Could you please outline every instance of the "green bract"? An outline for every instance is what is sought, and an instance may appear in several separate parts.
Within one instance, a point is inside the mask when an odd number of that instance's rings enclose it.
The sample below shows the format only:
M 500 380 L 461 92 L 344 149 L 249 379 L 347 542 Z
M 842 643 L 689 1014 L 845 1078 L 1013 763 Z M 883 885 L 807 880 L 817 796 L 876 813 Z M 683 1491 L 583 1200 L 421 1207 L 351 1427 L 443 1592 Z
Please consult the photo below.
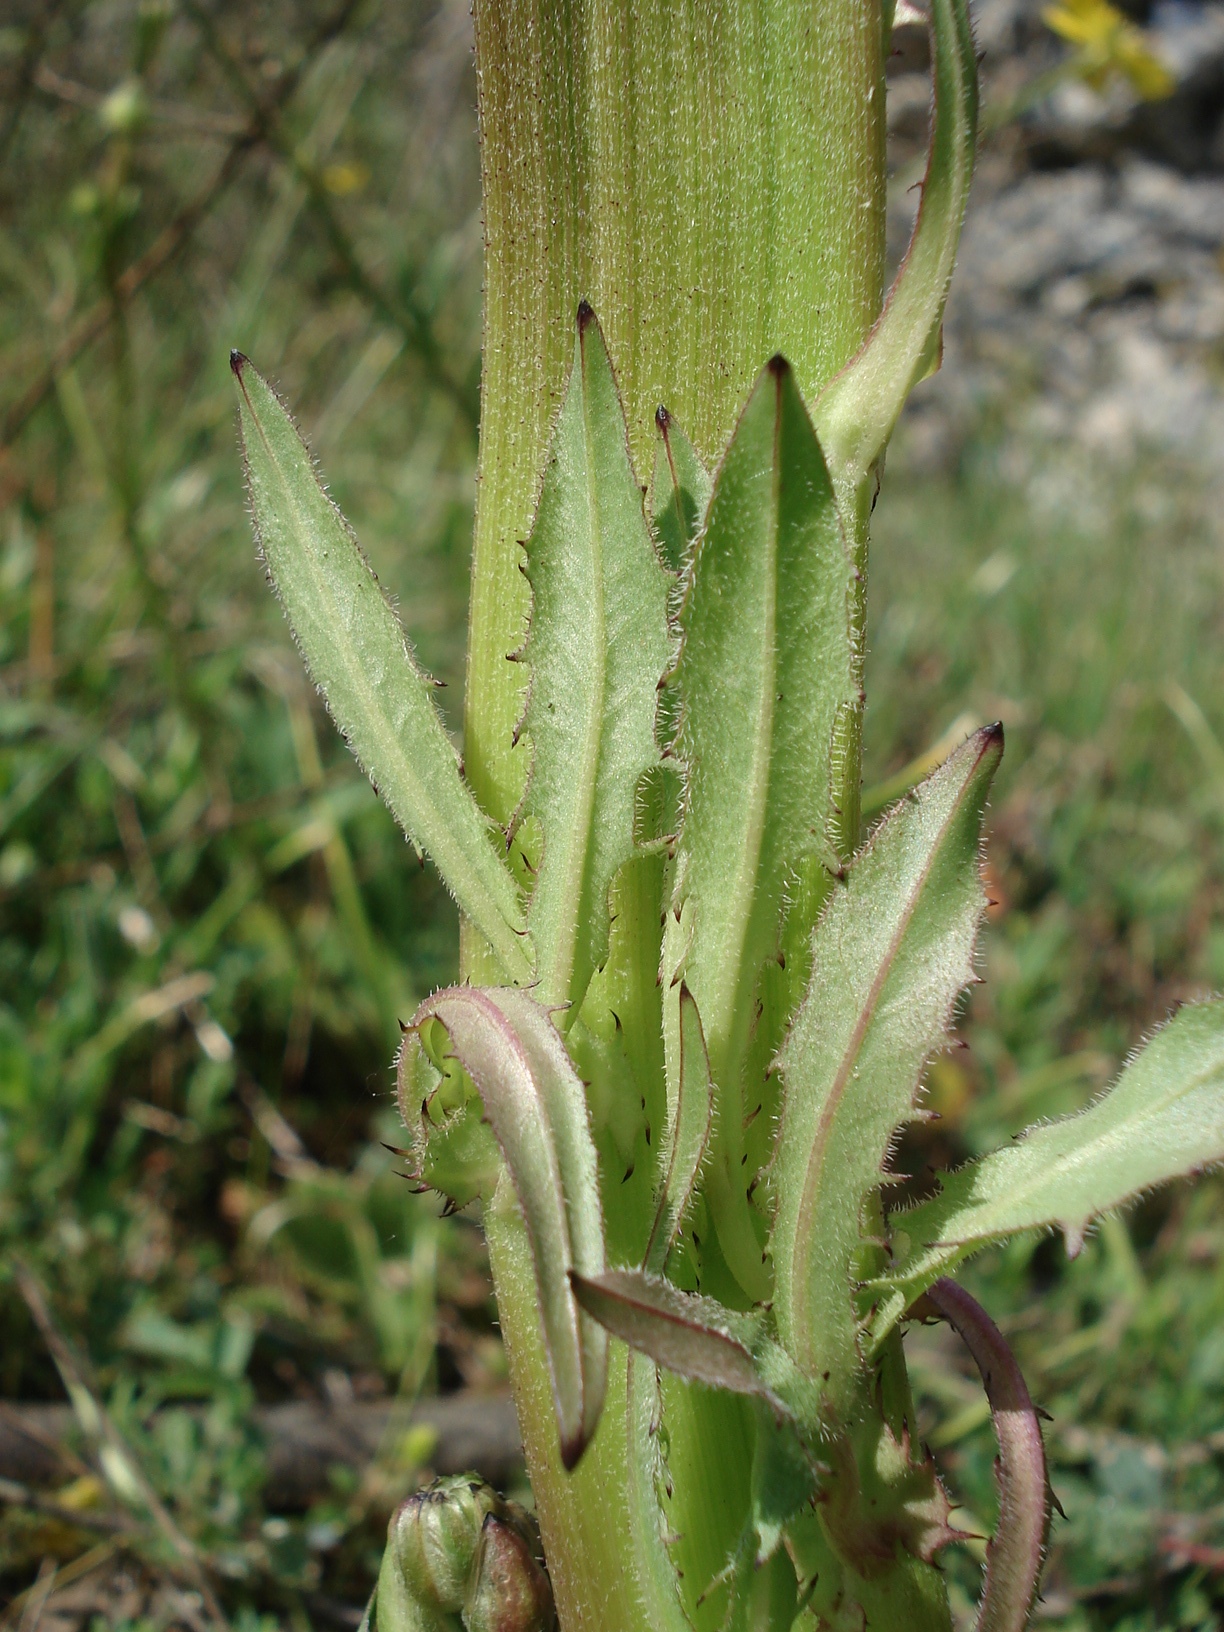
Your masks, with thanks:
M 459 1206 L 482 1198 L 541 1521 L 563 1632 L 787 1632 L 791 1627 L 946 1632 L 952 1623 L 935 1553 L 952 1538 L 949 1500 L 918 1443 L 900 1339 L 904 1319 L 948 1319 L 980 1364 L 1000 1437 L 1001 1523 L 989 1552 L 978 1632 L 1019 1632 L 1037 1587 L 1049 1509 L 1038 1418 L 1001 1335 L 968 1295 L 942 1278 L 973 1250 L 1021 1231 L 1060 1226 L 1074 1250 L 1090 1220 L 1151 1185 L 1224 1158 L 1224 1002 L 1182 1010 L 1094 1107 L 946 1177 L 934 1200 L 890 1218 L 881 1193 L 897 1132 L 918 1115 L 926 1063 L 947 1042 L 985 905 L 978 859 L 986 800 L 1004 745 L 999 726 L 977 731 L 863 838 L 860 801 L 866 530 L 873 480 L 908 391 L 934 365 L 973 155 L 977 113 L 973 46 L 963 0 L 932 0 L 935 94 L 929 167 L 912 246 L 883 309 L 848 293 L 828 324 L 811 309 L 784 323 L 777 244 L 712 210 L 726 194 L 775 224 L 813 290 L 816 265 L 794 189 L 812 144 L 795 138 L 821 74 L 841 97 L 840 195 L 864 256 L 876 241 L 852 211 L 883 196 L 871 114 L 886 35 L 879 9 L 830 0 L 827 21 L 768 0 L 755 44 L 728 25 L 766 115 L 727 92 L 726 117 L 782 200 L 776 212 L 734 179 L 721 125 L 703 138 L 725 169 L 693 186 L 740 316 L 719 332 L 701 254 L 688 264 L 685 301 L 720 341 L 710 353 L 637 294 L 666 296 L 669 242 L 646 247 L 641 199 L 681 242 L 678 169 L 713 88 L 735 86 L 731 46 L 677 0 L 626 8 L 536 0 L 518 7 L 476 6 L 490 248 L 489 335 L 467 735 L 479 808 L 392 614 L 279 401 L 244 358 L 235 359 L 251 503 L 265 558 L 305 657 L 337 721 L 411 839 L 431 856 L 464 913 L 466 984 L 434 994 L 412 1018 L 399 1076 L 419 1178 Z M 464 1533 L 448 1592 L 389 1562 L 378 1608 L 384 1632 L 438 1624 L 534 1628 L 546 1609 L 521 1530 L 486 1512 L 476 1575 L 473 1504 L 461 1491 L 444 1516 Z M 553 313 L 561 275 L 576 277 L 577 339 L 548 327 L 525 352 L 537 298 Z M 668 148 L 643 112 L 678 100 L 692 116 Z M 670 406 L 642 416 L 646 386 L 670 390 L 663 364 L 679 372 Z M 793 39 L 807 79 L 781 73 L 780 41 Z M 609 344 L 581 296 L 602 287 Z M 506 573 L 511 555 L 527 578 L 528 607 Z M 768 358 L 785 331 L 804 354 Z M 838 225 L 817 211 L 825 253 Z

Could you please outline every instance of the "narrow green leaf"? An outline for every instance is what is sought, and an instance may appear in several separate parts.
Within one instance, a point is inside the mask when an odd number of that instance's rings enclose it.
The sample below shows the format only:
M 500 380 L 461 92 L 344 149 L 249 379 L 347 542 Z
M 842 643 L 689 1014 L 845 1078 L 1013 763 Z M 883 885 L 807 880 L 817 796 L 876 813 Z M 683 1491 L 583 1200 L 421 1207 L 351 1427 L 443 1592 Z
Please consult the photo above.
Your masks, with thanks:
M 668 1076 L 668 1121 L 660 1151 L 661 1173 L 659 1204 L 645 1258 L 646 1269 L 661 1272 L 691 1203 L 710 1139 L 713 1113 L 713 1090 L 706 1047 L 695 1002 L 683 984 L 679 991 L 679 1057 L 674 1093 L 670 1072 Z
M 673 572 L 680 573 L 689 566 L 693 547 L 707 510 L 712 486 L 711 477 L 682 430 L 665 407 L 660 406 L 655 415 L 659 434 L 649 500 L 652 522 L 662 547 L 664 561 Z
M 809 989 L 779 1061 L 783 1078 L 783 1106 L 772 1178 L 778 1208 L 771 1245 L 775 1271 L 774 1310 L 782 1342 L 809 1377 L 829 1376 L 831 1403 L 839 1415 L 846 1411 L 860 1365 L 851 1275 L 865 1203 L 880 1182 L 890 1144 L 899 1126 L 909 1119 L 925 1060 L 943 1041 L 956 997 L 972 976 L 972 949 L 984 902 L 978 859 L 981 819 L 989 785 L 1002 751 L 1002 729 L 995 725 L 975 734 L 886 818 L 850 869 L 845 886 L 835 888 L 815 932 Z
M 944 308 L 952 276 L 974 161 L 977 136 L 978 89 L 974 45 L 966 0 L 930 0 L 934 103 L 929 154 L 920 207 L 909 247 L 880 316 L 860 351 L 818 397 L 812 414 L 842 500 L 861 487 L 885 449 L 907 397 L 916 383 L 938 366 Z
M 943 1177 L 941 1194 L 894 1220 L 898 1249 L 905 1246 L 909 1255 L 870 1287 L 881 1295 L 872 1330 L 878 1343 L 917 1296 L 958 1262 L 990 1243 L 1024 1231 L 1056 1227 L 1064 1230 L 1072 1256 L 1078 1251 L 1090 1221 L 1149 1188 L 1224 1159 L 1224 999 L 1185 1007 L 1127 1065 L 1113 1088 L 1087 1110 L 1058 1122 L 1032 1127 L 1017 1142 Z
M 435 993 L 416 1011 L 414 1026 L 435 1018 L 447 1031 L 451 1049 L 476 1085 L 504 1158 L 528 1230 L 564 1464 L 572 1469 L 594 1432 L 603 1403 L 607 1368 L 607 1339 L 598 1325 L 581 1314 L 570 1287 L 570 1273 L 600 1276 L 604 1262 L 604 1240 L 595 1149 L 591 1139 L 583 1089 L 547 1010 L 518 989 L 455 987 Z
M 538 953 L 541 998 L 578 1009 L 591 975 L 607 953 L 609 924 L 608 892 L 615 872 L 633 855 L 635 796 L 640 777 L 658 758 L 654 729 L 658 679 L 667 665 L 670 647 L 667 620 L 668 577 L 654 549 L 628 451 L 623 411 L 603 338 L 591 310 L 580 308 L 574 364 L 555 434 L 526 557 L 534 604 L 524 656 L 532 669 L 524 726 L 534 753 L 524 812 L 539 820 L 544 846 L 527 918 Z
M 677 900 L 692 906 L 692 935 L 683 972 L 701 1015 L 720 1104 L 707 1190 L 725 1258 L 747 1293 L 762 1298 L 768 1288 L 746 1198 L 751 1175 L 742 1170 L 742 1066 L 762 964 L 778 947 L 787 879 L 807 856 L 836 861 L 832 844 L 832 748 L 840 715 L 859 704 L 849 615 L 853 575 L 825 461 L 788 366 L 778 357 L 761 374 L 717 475 L 682 615 L 683 644 L 674 679 L 683 703 L 678 750 L 689 777 L 677 856 Z M 669 937 L 680 926 L 669 916 Z
M 430 697 L 430 685 L 415 664 L 398 621 L 345 520 L 324 491 L 304 443 L 279 398 L 244 356 L 233 352 L 230 362 L 238 385 L 240 420 L 249 495 L 260 549 L 299 646 L 337 724 L 411 841 L 430 855 L 462 911 L 489 942 L 510 979 L 528 981 L 533 971 L 517 887 L 495 848 L 492 830 L 462 779 L 458 758 Z

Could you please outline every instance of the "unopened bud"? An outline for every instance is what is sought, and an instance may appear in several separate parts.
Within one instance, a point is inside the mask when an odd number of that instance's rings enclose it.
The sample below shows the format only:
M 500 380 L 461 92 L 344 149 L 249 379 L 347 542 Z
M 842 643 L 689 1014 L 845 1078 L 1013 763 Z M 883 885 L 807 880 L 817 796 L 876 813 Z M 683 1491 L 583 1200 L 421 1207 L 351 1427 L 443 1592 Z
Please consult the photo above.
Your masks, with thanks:
M 392 1518 L 377 1588 L 375 1616 L 376 1632 L 553 1632 L 555 1622 L 550 1585 L 540 1560 L 534 1522 L 524 1509 L 504 1499 L 473 1475 L 442 1479 L 404 1501 Z
M 529 1537 L 512 1521 L 503 1520 L 492 1512 L 485 1518 L 464 1618 L 466 1632 L 554 1632 L 555 1612 L 549 1579 L 534 1554 Z

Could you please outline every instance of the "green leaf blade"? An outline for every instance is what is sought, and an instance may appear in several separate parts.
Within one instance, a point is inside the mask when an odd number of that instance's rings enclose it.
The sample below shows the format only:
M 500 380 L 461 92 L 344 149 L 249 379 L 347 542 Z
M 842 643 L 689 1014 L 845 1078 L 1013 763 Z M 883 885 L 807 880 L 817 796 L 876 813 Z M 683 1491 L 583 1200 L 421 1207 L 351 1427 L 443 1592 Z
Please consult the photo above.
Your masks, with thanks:
M 688 779 L 677 857 L 677 903 L 692 906 L 692 934 L 683 971 L 704 1025 L 712 1075 L 721 1093 L 709 1184 L 720 1241 L 732 1270 L 751 1296 L 764 1296 L 766 1285 L 749 1217 L 742 1172 L 742 1067 L 762 964 L 777 950 L 787 881 L 806 857 L 836 860 L 830 839 L 833 783 L 832 749 L 839 718 L 860 704 L 850 609 L 853 573 L 825 461 L 788 366 L 779 357 L 762 372 L 718 472 L 681 619 L 683 644 L 674 679 L 683 703 L 678 748 Z
M 1001 727 L 979 731 L 885 820 L 851 867 L 845 886 L 835 888 L 815 932 L 809 990 L 779 1060 L 785 1092 L 771 1184 L 778 1202 L 771 1247 L 775 1270 L 774 1310 L 781 1340 L 809 1377 L 829 1376 L 833 1410 L 846 1410 L 860 1366 L 852 1277 L 865 1203 L 876 1190 L 894 1133 L 911 1115 L 925 1059 L 943 1040 L 955 1001 L 972 976 L 972 949 L 985 902 L 978 862 L 981 820 L 989 785 L 1003 748 Z
M 570 1288 L 570 1272 L 599 1277 L 604 1268 L 604 1239 L 596 1154 L 589 1127 L 583 1088 L 547 1011 L 525 993 L 515 989 L 454 987 L 434 994 L 417 1010 L 416 1027 L 432 1017 L 444 1025 L 452 1050 L 476 1086 L 505 1161 L 528 1230 L 564 1464 L 572 1469 L 592 1436 L 603 1405 L 607 1371 L 607 1338 L 598 1324 L 582 1314 Z
M 532 618 L 524 654 L 532 673 L 524 726 L 534 753 L 524 810 L 539 819 L 544 848 L 527 918 L 539 953 L 540 995 L 546 1002 L 580 1004 L 591 975 L 608 952 L 608 894 L 614 874 L 634 854 L 634 812 L 638 780 L 659 758 L 654 736 L 657 684 L 668 660 L 667 575 L 656 555 L 629 455 L 623 411 L 604 340 L 588 306 L 580 309 L 574 366 L 557 425 L 528 551 L 527 573 L 533 592 Z
M 234 353 L 231 362 L 239 390 L 239 412 L 249 494 L 260 549 L 300 649 L 339 729 L 410 839 L 430 856 L 462 911 L 489 942 L 511 980 L 530 980 L 532 964 L 517 887 L 495 848 L 491 828 L 462 779 L 458 758 L 432 702 L 429 683 L 415 665 L 400 625 L 344 519 L 325 493 L 306 447 L 279 398 L 244 356 Z
M 971 1253 L 1014 1234 L 1041 1228 L 1062 1228 L 1074 1254 L 1091 1219 L 1125 1203 L 1140 1192 L 1224 1159 L 1224 1000 L 1185 1006 L 1133 1059 L 1110 1090 L 1085 1111 L 1053 1123 L 1033 1127 L 1011 1145 L 943 1177 L 941 1193 L 893 1222 L 914 1244 L 907 1261 L 872 1285 L 882 1295 L 872 1331 L 878 1343 L 920 1293 Z

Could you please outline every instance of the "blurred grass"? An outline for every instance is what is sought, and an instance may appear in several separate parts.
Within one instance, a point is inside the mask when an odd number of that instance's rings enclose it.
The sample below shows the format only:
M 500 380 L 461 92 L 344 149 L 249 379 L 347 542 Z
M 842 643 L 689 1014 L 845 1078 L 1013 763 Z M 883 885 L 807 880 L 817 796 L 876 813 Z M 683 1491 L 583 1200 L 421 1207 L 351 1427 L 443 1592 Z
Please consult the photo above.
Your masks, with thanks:
M 125 1438 L 244 1630 L 349 1613 L 367 1593 L 386 1509 L 429 1450 L 402 1446 L 375 1484 L 344 1484 L 304 1518 L 266 1512 L 253 1399 L 496 1385 L 503 1373 L 476 1230 L 410 1196 L 381 1140 L 396 1143 L 388 1067 L 398 1016 L 456 967 L 457 933 L 447 902 L 351 763 L 309 687 L 254 556 L 240 489 L 226 352 L 239 345 L 281 384 L 457 722 L 473 479 L 480 264 L 478 180 L 465 4 L 38 3 L 14 6 L 0 31 L 0 1138 L 0 1257 L 20 1250 Z M 1018 438 L 1005 404 L 942 471 L 897 445 L 876 523 L 868 723 L 868 780 L 882 783 L 965 715 L 1005 720 L 1009 746 L 990 821 L 991 922 L 965 1040 L 930 1072 L 940 1123 L 899 1153 L 904 1171 L 950 1161 L 1085 1102 L 1169 1005 L 1224 982 L 1224 699 L 1220 533 L 1210 474 L 1158 460 L 1121 472 Z M 982 1259 L 969 1278 L 1012 1335 L 1051 1425 L 1059 1522 L 1044 1614 L 1067 1629 L 1217 1627 L 1224 1551 L 1224 1205 L 1215 1180 L 1154 1197 L 1067 1264 L 1058 1243 L 1027 1243 Z M 943 1337 L 923 1331 L 910 1339 L 939 1454 L 974 1516 L 990 1522 L 992 1445 L 978 1390 Z M 0 1518 L 0 1587 L 26 1593 L 46 1558 L 70 1575 L 99 1537 L 10 1503 Z M 8 1273 L 0 1275 L 0 1397 L 60 1398 L 51 1357 Z M 92 1513 L 115 1511 L 95 1483 L 60 1495 Z M 172 1576 L 174 1561 L 146 1529 L 137 1556 Z M 972 1550 L 949 1566 L 962 1607 L 973 1590 Z

